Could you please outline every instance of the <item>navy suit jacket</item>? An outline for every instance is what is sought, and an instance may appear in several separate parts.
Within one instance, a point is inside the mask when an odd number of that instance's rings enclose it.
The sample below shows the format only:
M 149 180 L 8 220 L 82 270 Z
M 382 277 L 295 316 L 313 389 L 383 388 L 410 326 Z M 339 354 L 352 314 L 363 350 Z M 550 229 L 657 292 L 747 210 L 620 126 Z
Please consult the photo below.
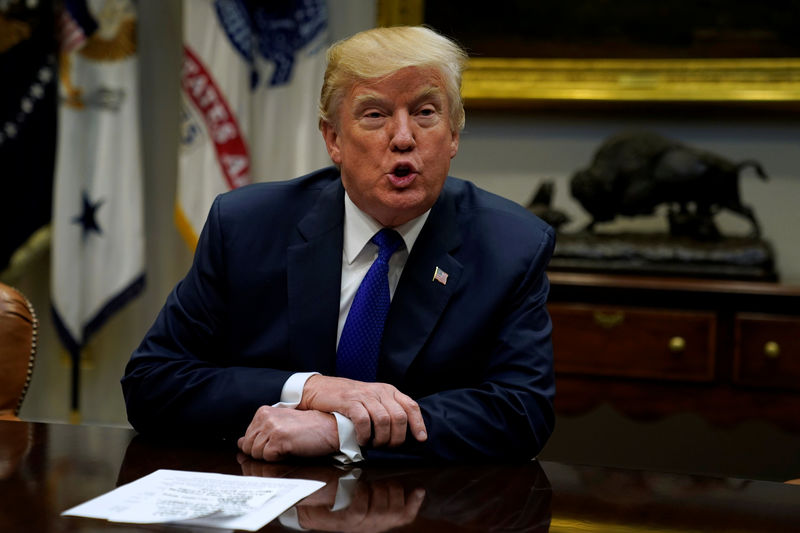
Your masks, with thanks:
M 200 238 L 191 270 L 169 295 L 157 319 L 127 365 L 122 382 L 130 423 L 140 432 L 202 435 L 235 438 L 243 435 L 258 406 L 277 403 L 285 380 L 296 371 L 314 371 L 334 376 L 343 240 L 344 191 L 337 168 L 327 168 L 291 181 L 255 184 L 220 195 L 214 202 Z M 408 258 L 393 299 L 385 327 L 376 379 L 393 385 L 419 402 L 429 436 L 425 444 L 408 437 L 398 453 L 458 460 L 478 458 L 515 459 L 534 457 L 542 448 L 554 427 L 551 322 L 545 306 L 549 286 L 545 271 L 555 243 L 554 230 L 520 206 L 455 178 L 448 178 Z M 436 266 L 448 274 L 446 285 L 432 279 Z

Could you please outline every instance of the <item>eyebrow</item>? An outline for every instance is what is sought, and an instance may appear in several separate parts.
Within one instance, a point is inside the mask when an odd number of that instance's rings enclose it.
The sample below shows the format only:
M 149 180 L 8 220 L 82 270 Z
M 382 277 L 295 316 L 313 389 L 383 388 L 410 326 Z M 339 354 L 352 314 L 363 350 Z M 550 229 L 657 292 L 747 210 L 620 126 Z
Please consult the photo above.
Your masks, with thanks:
M 369 93 L 360 95 L 354 97 L 354 104 L 353 109 L 358 110 L 373 105 L 383 106 L 387 104 L 387 99 L 372 93 Z
M 353 97 L 354 103 L 353 109 L 358 111 L 371 105 L 384 106 L 388 105 L 388 99 L 382 96 L 372 93 L 367 93 Z M 434 98 L 440 102 L 443 94 L 442 90 L 436 86 L 429 86 L 417 94 L 411 101 L 412 105 L 416 105 L 420 102 L 430 98 Z
M 442 91 L 439 87 L 435 86 L 430 86 L 421 92 L 414 98 L 413 102 L 416 103 L 420 101 L 425 100 L 432 97 L 436 97 L 437 100 L 440 100 L 442 95 Z

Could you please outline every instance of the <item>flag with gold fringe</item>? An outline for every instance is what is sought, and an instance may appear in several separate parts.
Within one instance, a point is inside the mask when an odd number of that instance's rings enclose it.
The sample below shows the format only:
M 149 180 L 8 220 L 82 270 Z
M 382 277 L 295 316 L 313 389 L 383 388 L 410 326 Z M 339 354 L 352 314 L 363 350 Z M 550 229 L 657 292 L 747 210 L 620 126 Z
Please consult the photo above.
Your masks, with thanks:
M 61 48 L 59 81 L 61 95 L 54 195 L 51 277 L 51 292 L 54 321 L 60 337 L 73 358 L 73 409 L 77 409 L 80 352 L 88 340 L 114 312 L 118 310 L 143 288 L 145 273 L 142 177 L 140 145 L 136 32 L 137 16 L 135 5 L 129 0 L 65 0 L 60 20 Z

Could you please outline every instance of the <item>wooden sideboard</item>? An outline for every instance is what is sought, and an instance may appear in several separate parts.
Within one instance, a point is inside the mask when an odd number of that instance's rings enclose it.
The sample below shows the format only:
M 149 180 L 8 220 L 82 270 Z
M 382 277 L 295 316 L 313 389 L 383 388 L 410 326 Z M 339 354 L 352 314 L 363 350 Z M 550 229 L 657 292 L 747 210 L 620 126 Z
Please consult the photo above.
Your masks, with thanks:
M 559 414 L 578 415 L 605 402 L 633 419 L 655 419 L 672 413 L 695 412 L 717 426 L 731 426 L 749 419 L 768 420 L 789 431 L 800 432 L 800 287 L 762 282 L 550 272 L 551 290 L 548 307 L 553 321 L 553 340 L 557 384 L 556 409 Z

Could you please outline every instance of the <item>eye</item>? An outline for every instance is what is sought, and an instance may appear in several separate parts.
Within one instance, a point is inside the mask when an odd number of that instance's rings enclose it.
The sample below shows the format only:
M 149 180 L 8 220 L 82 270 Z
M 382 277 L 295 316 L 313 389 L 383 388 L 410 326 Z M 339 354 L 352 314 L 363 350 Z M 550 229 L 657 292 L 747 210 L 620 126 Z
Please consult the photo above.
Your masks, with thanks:
M 357 119 L 363 128 L 370 129 L 376 129 L 381 127 L 385 123 L 386 113 L 382 109 L 374 107 L 369 107 L 357 112 Z
M 440 114 L 440 108 L 434 103 L 429 102 L 419 106 L 415 112 L 415 116 L 420 120 L 424 121 L 423 124 L 433 123 Z

